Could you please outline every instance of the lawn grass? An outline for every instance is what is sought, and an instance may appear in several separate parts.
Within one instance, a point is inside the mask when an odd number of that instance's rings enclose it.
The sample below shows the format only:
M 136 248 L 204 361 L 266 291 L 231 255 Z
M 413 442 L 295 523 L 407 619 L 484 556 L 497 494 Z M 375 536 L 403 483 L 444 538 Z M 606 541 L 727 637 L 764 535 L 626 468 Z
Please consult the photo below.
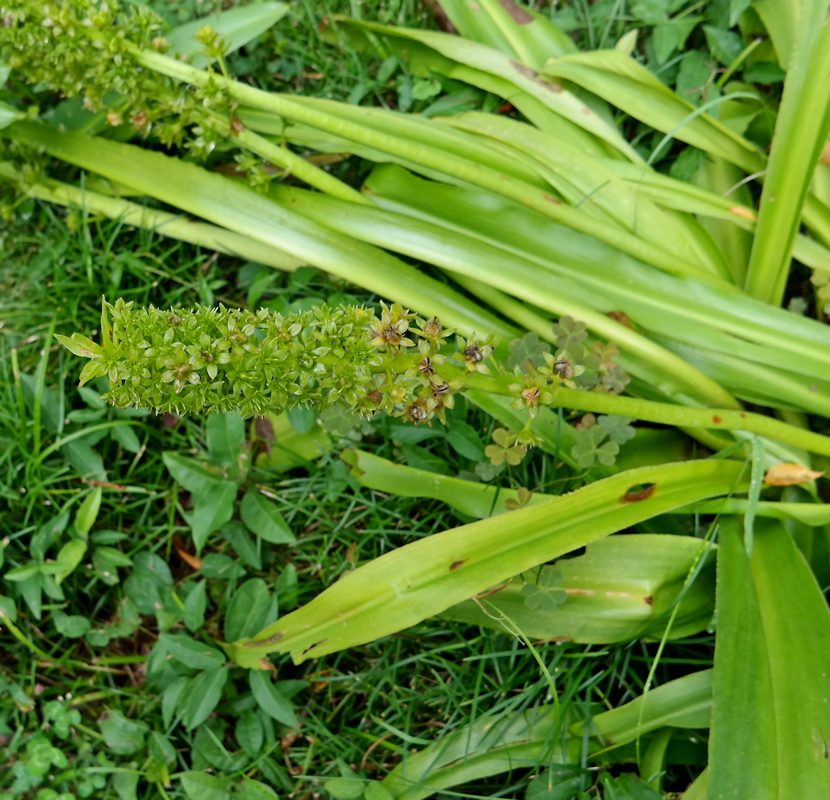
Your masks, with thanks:
M 284 686 L 303 725 L 296 734 L 263 714 L 255 715 L 262 742 L 244 731 L 254 705 L 243 669 L 232 669 L 220 703 L 209 720 L 189 730 L 164 706 L 179 672 L 147 661 L 153 646 L 167 625 L 184 634 L 181 621 L 169 610 L 139 614 L 124 609 L 136 558 L 152 552 L 169 566 L 180 603 L 204 574 L 210 601 L 204 623 L 188 633 L 206 644 L 222 634 L 222 618 L 241 582 L 255 576 L 277 585 L 282 611 L 306 602 L 348 570 L 405 543 L 459 524 L 459 516 L 441 504 L 384 495 L 358 486 L 334 452 L 289 472 L 254 467 L 246 481 L 265 488 L 297 537 L 296 545 L 264 547 L 260 566 L 252 566 L 228 536 L 214 535 L 202 555 L 223 556 L 222 572 L 200 573 L 178 553 L 180 540 L 189 551 L 189 493 L 175 486 L 161 456 L 165 450 L 198 457 L 208 449 L 205 420 L 142 417 L 98 407 L 92 392 L 77 389 L 77 364 L 52 343 L 51 333 L 96 332 L 102 294 L 160 307 L 246 303 L 254 284 L 264 289 L 256 301 L 278 310 L 316 298 L 376 303 L 376 299 L 310 270 L 257 282 L 258 267 L 111 222 L 61 214 L 48 205 L 29 201 L 17 207 L 0 240 L 0 527 L 4 572 L 59 557 L 54 528 L 84 525 L 78 513 L 100 487 L 102 500 L 90 532 L 93 545 L 118 550 L 117 579 L 88 553 L 60 586 L 47 577 L 42 585 L 0 578 L 0 608 L 15 621 L 15 634 L 5 626 L 0 634 L 0 788 L 27 799 L 45 787 L 83 797 L 190 797 L 176 773 L 210 768 L 214 776 L 252 777 L 291 797 L 317 797 L 325 780 L 353 771 L 364 777 L 381 777 L 411 751 L 486 714 L 508 713 L 552 702 L 549 682 L 526 643 L 505 634 L 436 619 L 396 636 L 297 666 L 282 658 L 273 663 Z M 301 3 L 251 51 L 238 55 L 232 68 L 256 76 L 259 85 L 322 96 L 386 102 L 394 75 L 377 82 L 378 63 L 350 51 L 345 55 L 320 39 L 316 25 L 325 14 L 350 13 L 415 27 L 428 23 L 428 13 L 412 0 L 387 4 Z M 630 700 L 644 689 L 657 645 L 638 641 L 622 646 L 595 647 L 565 643 L 538 643 L 534 649 L 554 680 L 560 702 L 576 720 Z M 712 664 L 713 638 L 703 635 L 666 648 L 654 678 L 659 683 Z M 524 768 L 444 795 L 520 797 L 535 771 Z M 341 435 L 340 445 L 352 442 L 400 462 L 401 446 L 384 437 L 385 419 Z M 512 486 L 540 490 L 551 480 L 549 464 L 538 454 L 505 476 Z M 663 787 L 680 792 L 706 761 L 705 740 L 689 746 L 688 769 L 668 775 Z M 445 462 L 449 474 L 470 473 L 475 466 L 440 438 L 419 445 Z M 493 425 L 484 413 L 462 405 L 455 415 L 480 431 Z M 183 22 L 198 6 L 168 2 L 155 5 Z M 78 636 L 66 618 L 88 620 L 96 636 Z M 46 757 L 42 783 L 35 784 L 25 766 Z M 585 29 L 599 43 L 612 27 Z M 46 741 L 65 754 L 43 757 Z M 131 728 L 124 717 L 147 725 Z

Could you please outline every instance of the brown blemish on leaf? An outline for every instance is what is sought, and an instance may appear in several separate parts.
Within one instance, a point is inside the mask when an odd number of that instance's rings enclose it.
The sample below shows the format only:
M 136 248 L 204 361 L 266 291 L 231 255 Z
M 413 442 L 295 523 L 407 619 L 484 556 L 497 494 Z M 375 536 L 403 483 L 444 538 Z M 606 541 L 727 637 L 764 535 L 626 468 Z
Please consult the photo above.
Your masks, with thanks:
M 746 418 L 747 415 L 744 413 L 740 413 L 740 417 L 742 418 Z
M 511 18 L 517 23 L 523 25 L 533 22 L 533 17 L 526 11 L 522 8 L 518 6 L 511 0 L 499 0 L 500 3 Z
M 278 642 L 283 639 L 285 634 L 283 632 L 279 632 L 264 640 L 262 640 L 245 642 L 243 646 L 248 647 L 255 647 L 272 644 Z
M 712 422 L 716 424 L 720 424 L 724 421 L 723 420 L 720 416 L 716 415 L 712 415 Z
M 748 220 L 752 222 L 756 222 L 756 215 L 750 210 L 743 207 L 737 206 L 729 208 L 729 213 L 730 213 Z
M 329 640 L 327 638 L 314 643 L 308 647 L 303 651 L 302 656 L 304 657 L 312 650 L 324 644 Z
M 454 571 L 462 567 L 465 562 L 465 560 L 457 560 L 452 563 L 450 567 L 450 571 Z
M 563 91 L 562 87 L 557 84 L 549 82 L 541 78 L 538 72 L 516 61 L 511 60 L 510 65 L 524 76 L 530 79 L 553 92 L 560 93 Z
M 650 484 L 641 489 L 637 489 L 636 487 L 630 487 L 628 491 L 621 497 L 620 501 L 628 503 L 640 502 L 648 499 L 654 495 L 657 485 L 655 484 Z
M 543 196 L 545 200 L 552 203 L 556 205 L 562 205 L 561 201 L 547 194 L 544 194 Z
M 607 317 L 629 329 L 633 329 L 633 325 L 628 315 L 624 311 L 614 310 L 606 313 Z
M 651 596 L 646 596 L 644 599 L 645 604 L 649 606 L 653 606 L 653 597 Z
M 595 596 L 597 592 L 594 590 L 575 588 L 563 590 L 569 595 L 574 595 Z

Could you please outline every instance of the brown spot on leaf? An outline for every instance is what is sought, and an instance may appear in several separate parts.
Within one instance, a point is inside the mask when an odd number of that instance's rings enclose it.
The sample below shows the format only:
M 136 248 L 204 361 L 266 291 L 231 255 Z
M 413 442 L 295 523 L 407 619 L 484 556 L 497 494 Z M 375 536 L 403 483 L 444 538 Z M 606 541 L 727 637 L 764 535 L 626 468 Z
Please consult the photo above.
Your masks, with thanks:
M 645 604 L 649 606 L 653 606 L 653 597 L 651 596 L 646 596 L 644 599 Z
M 450 567 L 450 571 L 454 571 L 462 567 L 465 562 L 465 560 L 457 560 L 452 563 Z
M 630 329 L 633 329 L 633 325 L 628 315 L 624 311 L 614 310 L 606 313 L 606 316 L 618 323 Z
M 744 413 L 740 413 L 740 417 L 742 418 L 746 418 L 747 415 Z
M 245 642 L 244 645 L 246 647 L 254 647 L 266 645 L 271 644 L 278 642 L 283 639 L 285 634 L 283 632 L 279 632 L 264 640 L 253 641 Z
M 648 499 L 653 496 L 656 490 L 656 484 L 649 484 L 642 487 L 634 486 L 630 487 L 627 491 L 621 498 L 621 502 L 629 503 L 640 502 Z
M 562 205 L 561 201 L 547 194 L 544 194 L 543 196 L 545 200 L 556 205 Z
M 560 93 L 563 91 L 562 87 L 557 84 L 549 82 L 541 78 L 538 72 L 516 61 L 511 60 L 510 65 L 524 76 L 530 79 L 553 92 Z
M 510 0 L 498 0 L 508 14 L 516 23 L 524 25 L 533 22 L 533 17 L 524 9 L 520 7 Z
M 729 208 L 729 213 L 733 214 L 740 217 L 752 222 L 756 221 L 756 216 L 751 210 L 741 206 L 737 206 Z
M 314 643 L 308 647 L 303 651 L 302 656 L 304 657 L 313 649 L 322 645 L 328 641 L 328 638 L 327 638 Z
M 716 415 L 712 415 L 712 422 L 716 424 L 720 424 L 724 421 L 723 420 L 720 416 Z

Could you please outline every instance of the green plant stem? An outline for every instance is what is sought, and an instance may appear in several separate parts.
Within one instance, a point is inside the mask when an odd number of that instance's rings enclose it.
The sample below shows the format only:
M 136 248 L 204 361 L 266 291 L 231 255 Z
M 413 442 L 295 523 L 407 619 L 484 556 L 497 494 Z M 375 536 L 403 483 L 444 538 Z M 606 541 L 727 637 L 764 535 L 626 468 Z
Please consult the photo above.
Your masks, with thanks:
M 274 165 L 282 168 L 295 177 L 320 191 L 343 200 L 361 204 L 371 204 L 367 197 L 295 153 L 285 146 L 278 145 L 246 128 L 240 131 L 233 130 L 230 123 L 219 115 L 211 112 L 210 119 L 231 141 L 235 140 L 243 147 L 260 156 Z
M 676 257 L 628 233 L 597 224 L 590 216 L 552 198 L 541 189 L 465 159 L 454 157 L 437 148 L 418 143 L 354 122 L 339 115 L 322 110 L 322 104 L 329 101 L 298 101 L 282 95 L 266 92 L 192 67 L 152 51 L 143 50 L 127 43 L 127 48 L 142 66 L 186 83 L 203 86 L 211 82 L 219 83 L 231 97 L 248 106 L 268 111 L 394 155 L 515 200 L 560 223 L 605 242 L 618 249 L 672 274 L 696 277 L 729 286 L 725 281 L 719 281 L 705 270 Z
M 807 431 L 763 415 L 726 409 L 692 408 L 650 401 L 637 398 L 571 389 L 563 386 L 555 392 L 552 406 L 576 409 L 594 413 L 625 416 L 644 421 L 670 425 L 680 427 L 745 431 L 774 439 L 823 455 L 830 455 L 830 437 Z M 493 393 L 512 395 L 504 378 L 472 374 L 465 379 L 466 388 Z

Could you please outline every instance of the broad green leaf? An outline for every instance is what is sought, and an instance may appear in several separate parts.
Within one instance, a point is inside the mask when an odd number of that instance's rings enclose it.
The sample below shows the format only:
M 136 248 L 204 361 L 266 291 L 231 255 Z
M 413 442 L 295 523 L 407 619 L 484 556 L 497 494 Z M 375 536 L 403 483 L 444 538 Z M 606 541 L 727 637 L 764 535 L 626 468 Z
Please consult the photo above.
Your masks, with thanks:
M 420 232 L 434 240 L 436 222 L 442 229 L 442 241 L 447 243 L 447 227 L 499 248 L 496 252 L 464 243 L 464 250 L 441 252 L 418 249 L 418 256 L 453 271 L 468 270 L 470 262 L 482 266 L 478 278 L 536 305 L 542 304 L 553 313 L 569 315 L 586 323 L 592 332 L 617 344 L 626 356 L 637 356 L 625 369 L 659 384 L 671 379 L 680 391 L 691 394 L 692 388 L 677 385 L 692 380 L 686 363 L 656 345 L 596 311 L 624 310 L 638 325 L 667 337 L 683 337 L 683 353 L 705 340 L 707 347 L 729 354 L 740 352 L 761 364 L 769 364 L 771 356 L 780 369 L 793 365 L 788 355 L 795 348 L 804 352 L 805 339 L 823 345 L 809 348 L 814 367 L 806 367 L 816 378 L 826 374 L 830 332 L 826 327 L 794 314 L 758 303 L 734 291 L 724 290 L 704 282 L 685 281 L 647 269 L 622 254 L 563 227 L 539 220 L 538 215 L 485 193 L 421 180 L 393 166 L 375 170 L 367 184 L 383 208 L 433 223 L 429 228 L 393 222 L 398 240 L 406 230 L 406 243 Z M 373 216 L 375 242 L 382 235 L 386 246 L 401 247 L 392 235 L 392 218 Z M 735 339 L 717 341 L 712 333 L 733 317 Z M 784 331 L 802 341 L 783 351 L 774 337 Z M 744 347 L 749 330 L 760 346 L 755 355 Z M 726 374 L 743 369 L 734 357 Z M 325 200 L 329 219 L 338 222 L 333 207 Z M 655 362 L 655 372 L 643 372 L 646 360 Z M 495 256 L 500 255 L 500 269 L 488 267 Z M 527 262 L 540 266 L 545 272 L 530 271 Z M 705 326 L 700 324 L 716 308 L 717 312 Z M 713 382 L 706 387 L 706 394 L 714 398 Z M 463 240 L 448 239 L 459 248 Z M 515 262 L 504 251 L 520 257 Z M 725 398 L 716 402 L 727 405 Z
M 159 639 L 160 642 L 172 656 L 187 666 L 196 669 L 213 669 L 225 663 L 225 657 L 219 650 L 182 634 L 162 634 Z
M 207 583 L 204 579 L 195 584 L 188 595 L 184 605 L 183 614 L 185 624 L 189 630 L 196 631 L 200 629 L 204 623 L 205 612 L 207 605 Z
M 398 464 L 361 450 L 350 449 L 342 452 L 341 457 L 352 469 L 352 474 L 361 485 L 381 492 L 410 497 L 426 497 L 444 502 L 466 515 L 479 519 L 507 512 L 505 504 L 508 499 L 518 500 L 518 490 L 487 485 Z M 529 503 L 534 504 L 553 499 L 554 495 L 534 493 Z
M 117 442 L 128 452 L 136 454 L 141 450 L 141 443 L 132 426 L 125 425 L 111 428 L 110 433 L 111 437 Z
M 494 517 L 437 534 L 394 550 L 347 575 L 305 607 L 290 614 L 262 631 L 254 642 L 238 643 L 228 654 L 239 663 L 256 665 L 260 657 L 271 651 L 289 652 L 299 661 L 376 639 L 419 622 L 537 565 L 640 521 L 688 502 L 734 491 L 743 465 L 723 461 L 698 461 L 632 470 L 595 483 L 550 502 L 512 511 L 507 525 L 504 517 Z M 651 488 L 629 494 L 645 484 Z
M 366 781 L 355 777 L 354 779 L 344 778 L 335 778 L 325 781 L 324 788 L 327 793 L 338 800 L 350 800 L 363 797 L 365 788 L 367 784 Z
M 223 466 L 230 467 L 236 467 L 245 437 L 245 422 L 237 410 L 221 414 L 215 414 L 208 417 L 206 424 L 206 437 L 207 447 L 213 461 Z
M 171 724 L 185 689 L 189 680 L 186 676 L 180 676 L 172 681 L 163 691 L 161 695 L 162 703 L 162 715 L 165 728 L 169 728 Z
M 222 476 L 210 471 L 193 459 L 180 456 L 170 452 L 163 452 L 162 457 L 166 467 L 178 484 L 188 491 L 197 496 L 214 491 L 217 484 L 222 480 Z
M 105 717 L 99 720 L 98 724 L 106 745 L 110 750 L 119 755 L 129 755 L 143 748 L 145 743 L 145 735 L 148 729 L 147 724 L 142 721 L 127 718 L 119 709 L 108 711 Z
M 776 749 L 778 768 L 778 799 L 783 800 L 795 797 L 830 797 L 830 761 L 827 744 L 828 702 L 830 695 L 830 610 L 804 558 L 780 523 L 756 521 L 752 567 L 769 661 L 777 742 Z
M 449 464 L 443 459 L 425 448 L 418 445 L 405 444 L 402 449 L 405 460 L 412 468 L 423 471 L 444 475 L 449 475 L 451 471 Z
M 391 792 L 381 783 L 377 781 L 370 781 L 366 786 L 364 793 L 365 800 L 395 800 Z
M 148 748 L 150 753 L 158 762 L 169 765 L 174 763 L 177 757 L 176 751 L 167 736 L 157 731 L 152 731 L 149 736 Z
M 280 208 L 261 195 L 236 182 L 188 163 L 137 147 L 103 139 L 92 141 L 86 136 L 54 131 L 39 125 L 24 130 L 16 123 L 7 129 L 34 144 L 44 145 L 56 156 L 115 180 L 119 180 L 141 191 L 205 219 L 269 245 L 388 298 L 393 298 L 424 315 L 436 315 L 463 334 L 492 331 L 507 336 L 515 335 L 513 328 L 504 324 L 493 314 L 408 265 L 376 248 L 361 244 L 292 212 Z
M 263 782 L 251 779 L 246 777 L 236 788 L 234 797 L 238 800 L 279 800 L 278 796 L 272 788 Z M 252 756 L 257 754 L 251 754 Z
M 218 553 L 211 553 L 204 557 L 201 569 L 202 576 L 210 578 L 218 578 L 224 580 L 231 580 L 242 577 L 245 573 L 245 569 L 237 561 L 226 555 Z
M 708 728 L 711 722 L 713 670 L 701 670 L 686 675 L 656 688 L 626 704 L 593 717 L 590 723 L 590 731 L 600 740 L 595 749 L 600 750 L 610 746 L 619 746 L 633 741 L 649 732 L 667 726 L 686 728 Z M 576 736 L 582 733 L 586 723 L 578 723 L 571 726 L 571 733 Z
M 597 114 L 570 91 L 550 84 L 544 80 L 533 66 L 518 62 L 503 52 L 445 33 L 404 28 L 394 28 L 370 22 L 344 19 L 337 17 L 337 25 L 350 26 L 386 37 L 413 41 L 425 45 L 445 57 L 471 68 L 507 81 L 575 125 L 593 134 L 636 162 L 642 160 L 613 126 Z
M 222 41 L 226 48 L 226 53 L 232 53 L 245 45 L 269 29 L 287 13 L 289 6 L 281 2 L 267 2 L 233 9 L 192 21 L 176 27 L 165 35 L 171 54 L 193 56 L 191 63 L 198 67 L 205 67 L 209 61 L 202 52 L 203 46 L 194 39 L 198 30 L 208 24 L 218 33 L 222 35 Z
M 272 718 L 289 727 L 299 727 L 298 721 L 289 701 L 277 690 L 267 671 L 254 669 L 249 671 L 249 684 L 259 707 Z
M 571 726 L 571 737 L 552 737 L 559 724 L 555 706 L 544 706 L 519 712 L 512 709 L 481 717 L 471 724 L 457 729 L 415 754 L 411 754 L 381 782 L 397 800 L 421 800 L 441 790 L 524 767 L 538 772 L 540 763 L 577 764 L 585 755 L 584 727 L 582 723 Z M 680 727 L 707 728 L 711 704 L 711 669 L 672 681 L 649 692 L 644 709 L 641 697 L 612 711 L 596 715 L 591 721 L 589 747 L 601 760 L 606 749 L 604 739 L 609 738 L 609 745 L 622 745 L 667 725 Z
M 762 800 L 779 797 L 775 712 L 767 644 L 749 559 L 742 541 L 742 530 L 733 517 L 721 522 L 718 553 L 717 634 L 715 652 L 712 721 L 709 746 L 709 783 L 711 796 L 724 798 L 748 796 Z
M 26 118 L 25 113 L 21 112 L 4 102 L 0 102 L 0 130 L 14 122 Z M 8 74 L 4 67 L 0 66 L 0 75 L 4 76 L 0 84 L 0 88 L 5 81 L 5 77 Z
M 517 58 L 522 63 L 536 70 L 540 69 L 547 58 L 576 50 L 573 40 L 552 23 L 549 17 L 510 0 L 482 0 L 476 3 L 465 0 L 443 0 L 441 6 L 461 36 L 499 50 L 507 55 Z
M 267 625 L 271 602 L 271 597 L 267 585 L 262 578 L 253 578 L 240 585 L 235 591 L 227 609 L 224 624 L 225 639 L 230 642 L 246 637 L 252 637 Z
M 41 565 L 36 563 L 31 563 L 16 567 L 10 570 L 3 575 L 4 580 L 15 582 L 22 582 L 41 573 Z
M 0 622 L 5 615 L 13 624 L 17 621 L 17 610 L 13 598 L 4 595 L 0 595 Z
M 102 487 L 98 486 L 89 493 L 80 506 L 76 514 L 74 521 L 75 528 L 79 535 L 85 540 L 96 520 L 99 512 L 102 499 Z
M 255 757 L 260 753 L 264 739 L 264 732 L 261 720 L 259 714 L 254 710 L 247 710 L 238 717 L 235 727 L 235 734 L 237 742 L 249 756 Z
M 229 800 L 231 796 L 230 790 L 231 779 L 226 777 L 220 777 L 201 772 L 180 772 L 179 777 L 185 794 L 189 800 Z
M 189 731 L 201 724 L 215 708 L 221 700 L 222 691 L 227 680 L 229 671 L 225 666 L 219 666 L 200 673 L 188 684 L 183 707 L 185 724 Z
M 164 590 L 171 586 L 173 581 L 169 566 L 161 557 L 154 553 L 147 551 L 141 551 L 135 555 L 132 571 L 125 581 L 124 586 L 125 595 L 131 599 L 142 614 L 152 614 L 162 606 L 162 597 Z
M 275 504 L 264 496 L 257 488 L 250 488 L 243 498 L 241 505 L 241 514 L 243 522 L 254 533 L 266 541 L 275 544 L 285 544 L 294 542 L 295 538 L 287 523 Z
M 775 124 L 775 129 L 760 202 L 756 232 L 745 285 L 746 292 L 751 296 L 778 306 L 782 302 L 790 273 L 790 258 L 796 233 L 801 223 L 802 211 L 819 158 L 830 134 L 830 100 L 822 88 L 830 67 L 830 28 L 827 24 L 828 4 L 806 0 L 800 3 L 795 43 Z
M 216 483 L 212 489 L 202 494 L 194 496 L 194 507 L 192 512 L 188 514 L 197 556 L 210 535 L 220 528 L 230 520 L 233 514 L 233 508 L 239 485 L 234 481 L 224 480 Z
M 468 600 L 443 612 L 443 617 L 486 627 L 504 628 L 498 621 L 503 615 L 532 640 L 568 639 L 576 642 L 599 643 L 660 638 L 687 576 L 699 560 L 703 558 L 701 571 L 684 594 L 669 635 L 672 640 L 704 631 L 711 621 L 714 609 L 714 560 L 704 558 L 708 546 L 699 540 L 686 537 L 655 534 L 630 534 L 623 536 L 611 536 L 588 545 L 585 555 L 559 560 L 556 564 L 518 576 L 499 592 L 476 601 Z M 567 592 L 567 600 L 553 611 L 531 610 L 525 604 L 523 585 L 544 585 L 545 576 L 560 572 L 563 580 L 556 588 Z
M 86 552 L 87 548 L 86 542 L 79 540 L 71 540 L 62 546 L 57 556 L 55 565 L 55 580 L 58 585 L 77 568 Z
M 57 610 L 52 613 L 52 618 L 56 628 L 61 635 L 71 638 L 78 638 L 82 636 L 90 629 L 91 625 L 90 620 L 83 616 L 77 615 L 69 615 Z
M 673 132 L 674 136 L 714 155 L 721 156 L 751 173 L 763 169 L 763 157 L 750 142 L 736 135 L 724 125 L 706 114 L 691 116 L 696 107 L 672 91 L 644 67 L 625 55 L 612 50 L 602 50 L 568 55 L 550 59 L 543 68 L 543 75 L 571 81 L 598 95 L 625 112 L 664 133 Z

